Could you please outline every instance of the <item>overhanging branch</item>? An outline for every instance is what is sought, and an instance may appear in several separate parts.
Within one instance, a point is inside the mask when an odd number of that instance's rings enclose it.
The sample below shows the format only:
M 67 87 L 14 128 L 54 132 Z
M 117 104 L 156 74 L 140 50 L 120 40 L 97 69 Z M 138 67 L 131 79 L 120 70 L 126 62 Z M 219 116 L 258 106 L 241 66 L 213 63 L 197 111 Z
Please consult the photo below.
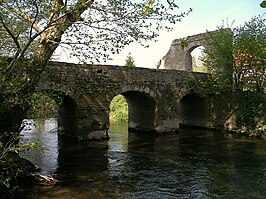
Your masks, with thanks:
M 18 16 L 22 19 L 26 21 L 29 24 L 36 30 L 34 31 L 40 32 L 43 30 L 35 23 L 34 22 L 26 13 L 22 12 L 11 7 L 2 0 L 0 3 L 0 6 L 4 6 L 2 7 L 4 8 L 8 11 Z

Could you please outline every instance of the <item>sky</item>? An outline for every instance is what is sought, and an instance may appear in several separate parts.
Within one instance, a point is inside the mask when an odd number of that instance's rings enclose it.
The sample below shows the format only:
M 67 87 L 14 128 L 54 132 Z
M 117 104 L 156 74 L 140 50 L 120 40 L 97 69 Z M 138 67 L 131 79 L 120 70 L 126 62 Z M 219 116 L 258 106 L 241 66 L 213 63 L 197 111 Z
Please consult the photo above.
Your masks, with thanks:
M 124 65 L 128 53 L 131 53 L 137 67 L 152 68 L 156 68 L 156 65 L 161 58 L 167 53 L 173 40 L 184 37 L 209 31 L 218 29 L 216 28 L 224 23 L 223 22 L 231 24 L 233 23 L 233 27 L 243 25 L 245 21 L 249 21 L 253 16 L 262 15 L 266 12 L 265 7 L 264 9 L 260 7 L 261 0 L 176 0 L 177 3 L 182 11 L 192 8 L 193 10 L 191 13 L 175 26 L 173 32 L 161 32 L 157 42 L 149 42 L 150 46 L 149 48 L 144 48 L 137 43 L 133 43 L 125 48 L 122 52 L 118 55 L 113 56 L 113 60 L 106 63 L 110 64 L 119 65 Z
M 101 64 L 120 65 L 124 65 L 127 55 L 131 53 L 137 67 L 152 68 L 156 68 L 156 65 L 161 58 L 167 53 L 173 40 L 184 37 L 209 31 L 216 30 L 218 26 L 229 24 L 233 23 L 233 27 L 243 25 L 245 21 L 249 21 L 252 17 L 266 13 L 266 9 L 260 7 L 261 0 L 176 0 L 177 4 L 179 5 L 180 11 L 185 11 L 190 8 L 194 9 L 191 13 L 174 26 L 174 30 L 170 32 L 162 31 L 159 34 L 161 35 L 157 38 L 158 42 L 148 42 L 150 48 L 145 48 L 136 42 L 133 43 L 128 46 L 117 55 L 112 56 L 112 60 Z

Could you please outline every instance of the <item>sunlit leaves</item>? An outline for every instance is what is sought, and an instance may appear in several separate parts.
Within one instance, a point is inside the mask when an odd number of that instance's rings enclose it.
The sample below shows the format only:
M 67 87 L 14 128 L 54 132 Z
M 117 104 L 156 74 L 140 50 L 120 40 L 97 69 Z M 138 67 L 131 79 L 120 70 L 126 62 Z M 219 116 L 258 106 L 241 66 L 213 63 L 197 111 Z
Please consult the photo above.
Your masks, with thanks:
M 148 0 L 147 4 L 145 5 L 144 6 L 143 10 L 141 15 L 144 16 L 148 14 L 148 13 L 152 13 L 153 12 L 154 2 L 156 1 L 152 0 Z
M 123 1 L 111 0 L 109 1 L 97 1 L 82 15 L 83 21 L 79 22 L 68 29 L 63 40 L 63 44 L 68 44 L 73 49 L 71 51 L 74 56 L 79 57 L 80 61 L 91 62 L 110 59 L 110 55 L 117 53 L 123 49 L 127 45 L 137 40 L 142 45 L 148 47 L 147 41 L 154 40 L 158 37 L 158 32 L 163 29 L 171 30 L 173 24 L 181 20 L 182 17 L 186 16 L 191 10 L 178 14 L 178 7 L 174 4 L 170 4 L 165 1 L 146 0 L 138 1 Z
M 128 105 L 124 96 L 120 95 L 118 95 L 114 97 L 110 104 L 110 122 L 116 122 L 127 121 L 128 119 Z

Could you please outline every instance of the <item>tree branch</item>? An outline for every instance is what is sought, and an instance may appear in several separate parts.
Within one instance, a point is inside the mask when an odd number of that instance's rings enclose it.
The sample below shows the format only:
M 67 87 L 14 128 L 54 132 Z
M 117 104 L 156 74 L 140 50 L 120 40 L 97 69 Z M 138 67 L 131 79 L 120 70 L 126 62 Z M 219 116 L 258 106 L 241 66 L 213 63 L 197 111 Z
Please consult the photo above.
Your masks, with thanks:
M 22 19 L 26 21 L 29 24 L 36 30 L 34 31 L 40 32 L 43 30 L 35 23 L 31 19 L 26 13 L 22 12 L 11 7 L 2 0 L 0 3 L 0 5 L 2 5 L 5 9 L 14 14 L 18 16 Z
M 29 38 L 33 37 L 32 36 L 32 32 L 34 31 L 32 31 L 34 27 L 32 26 L 37 23 L 34 23 L 38 20 L 37 19 L 39 13 L 39 9 L 37 4 L 36 3 L 35 1 L 34 5 L 37 11 L 35 15 L 33 23 L 31 25 Z
M 71 23 L 77 22 L 80 18 L 81 14 L 85 11 L 90 7 L 91 7 L 94 2 L 94 0 L 80 0 L 71 8 L 72 12 L 69 12 L 67 18 L 68 22 Z
M 63 2 L 62 0 L 53 0 L 51 4 L 51 11 L 49 13 L 49 20 L 48 20 L 50 24 L 54 19 L 55 17 L 56 19 L 59 18 L 60 14 L 60 10 L 64 10 L 62 9 L 66 7 L 66 6 Z
M 19 43 L 17 38 L 19 38 L 15 36 L 9 28 L 8 28 L 3 20 L 3 19 L 0 15 L 0 21 L 2 24 L 4 28 L 11 37 L 17 47 L 17 48 L 20 52 L 21 48 L 21 47 Z

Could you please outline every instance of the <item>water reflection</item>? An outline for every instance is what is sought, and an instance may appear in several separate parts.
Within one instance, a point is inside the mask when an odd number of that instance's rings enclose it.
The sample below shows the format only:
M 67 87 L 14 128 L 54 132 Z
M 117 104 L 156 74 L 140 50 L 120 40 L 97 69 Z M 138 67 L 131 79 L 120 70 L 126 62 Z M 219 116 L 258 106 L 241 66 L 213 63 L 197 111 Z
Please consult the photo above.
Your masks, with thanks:
M 30 119 L 24 120 L 25 126 L 21 132 L 22 138 L 21 142 L 38 142 L 48 150 L 38 151 L 30 149 L 29 151 L 21 151 L 20 156 L 30 160 L 36 165 L 42 169 L 41 174 L 52 174 L 57 171 L 58 164 L 57 159 L 58 161 L 58 144 L 57 127 L 57 123 L 56 119 L 52 118 L 48 120 L 34 120 Z
M 199 130 L 183 130 L 180 134 L 154 137 L 154 136 L 128 133 L 126 124 L 110 126 L 110 140 L 105 142 L 98 142 L 78 143 L 73 140 L 59 139 L 59 144 L 54 146 L 58 149 L 57 169 L 47 168 L 46 173 L 56 172 L 56 176 L 61 182 L 54 187 L 38 187 L 26 197 L 43 199 L 48 198 L 133 198 L 252 198 L 264 198 L 266 194 L 266 148 L 265 141 L 234 138 L 227 139 L 222 133 Z M 42 154 L 46 157 L 40 158 L 41 164 L 47 157 L 47 165 L 54 164 L 50 159 L 57 159 L 54 155 Z

